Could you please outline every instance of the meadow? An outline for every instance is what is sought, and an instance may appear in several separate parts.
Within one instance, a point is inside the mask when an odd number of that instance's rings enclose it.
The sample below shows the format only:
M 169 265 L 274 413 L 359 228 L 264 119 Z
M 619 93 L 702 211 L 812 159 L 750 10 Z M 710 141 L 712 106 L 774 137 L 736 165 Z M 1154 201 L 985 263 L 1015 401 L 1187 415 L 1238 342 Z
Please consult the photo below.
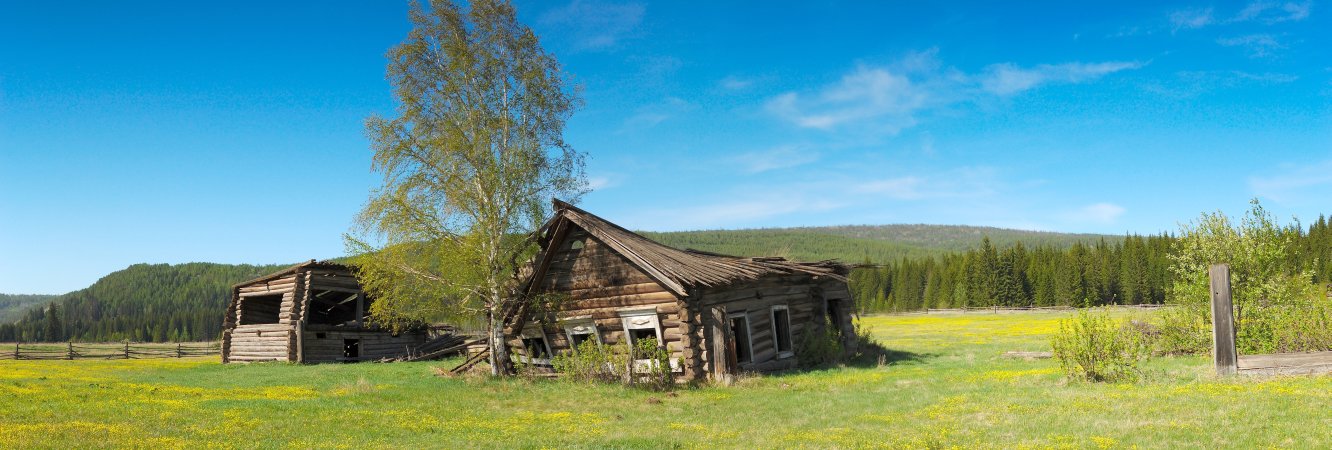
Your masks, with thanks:
M 668 393 L 557 380 L 488 380 L 481 377 L 436 377 L 434 367 L 451 367 L 452 361 L 383 364 L 301 365 L 280 364 L 220 365 L 216 358 L 94 361 L 0 361 L 0 448 L 99 447 L 186 448 L 402 448 L 667 447 L 1099 448 L 1332 447 L 1332 377 L 1215 378 L 1205 357 L 1169 357 L 1150 360 L 1144 381 L 1132 384 L 1098 384 L 1067 381 L 1055 361 L 1002 358 L 1007 350 L 1048 351 L 1050 336 L 1069 312 L 998 313 L 864 316 L 859 323 L 893 352 L 889 358 L 838 368 L 746 378 L 733 386 L 684 388 Z M 1151 313 L 1115 311 L 1118 316 Z

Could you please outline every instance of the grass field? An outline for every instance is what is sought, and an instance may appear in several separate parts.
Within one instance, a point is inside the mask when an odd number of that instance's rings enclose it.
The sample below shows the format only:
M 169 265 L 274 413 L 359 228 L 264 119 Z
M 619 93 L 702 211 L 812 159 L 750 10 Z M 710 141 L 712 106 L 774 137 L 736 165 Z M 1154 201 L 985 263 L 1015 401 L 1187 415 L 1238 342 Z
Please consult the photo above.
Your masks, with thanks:
M 221 365 L 214 359 L 103 361 L 0 361 L 0 448 L 65 447 L 261 447 L 265 448 L 462 447 L 745 447 L 1071 448 L 1252 447 L 1326 448 L 1332 445 L 1332 378 L 1217 379 L 1209 374 L 1209 361 L 1201 357 L 1156 359 L 1148 364 L 1148 380 L 1137 384 L 1091 384 L 1065 381 L 1053 360 L 1009 360 L 999 356 L 1007 350 L 1048 350 L 1048 336 L 1069 313 L 1043 313 L 871 316 L 860 321 L 898 356 L 879 364 L 744 379 L 737 386 L 684 389 L 668 394 L 562 381 L 489 380 L 435 377 L 431 368 L 448 362 L 300 366 L 283 364 Z

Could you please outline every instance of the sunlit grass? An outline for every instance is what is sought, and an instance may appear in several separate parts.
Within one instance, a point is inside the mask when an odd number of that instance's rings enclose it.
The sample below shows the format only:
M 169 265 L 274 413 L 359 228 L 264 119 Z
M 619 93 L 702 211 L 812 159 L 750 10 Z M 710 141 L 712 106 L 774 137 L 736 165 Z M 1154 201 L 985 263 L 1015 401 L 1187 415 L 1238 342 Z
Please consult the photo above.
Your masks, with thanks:
M 434 377 L 430 366 L 447 366 L 450 362 L 297 366 L 285 364 L 221 365 L 215 359 L 78 361 L 0 361 L 0 448 L 69 447 L 217 448 L 720 447 L 757 448 L 797 447 L 1020 448 L 1278 447 L 1315 448 L 1332 446 L 1332 378 L 1217 379 L 1210 374 L 1206 358 L 1167 358 L 1150 361 L 1146 381 L 1138 384 L 1091 384 L 1066 381 L 1053 360 L 1017 360 L 1000 357 L 1003 352 L 1049 350 L 1049 336 L 1070 313 L 868 316 L 860 323 L 896 354 L 881 365 L 872 360 L 855 366 L 742 379 L 736 386 L 681 389 L 672 394 L 567 382 Z

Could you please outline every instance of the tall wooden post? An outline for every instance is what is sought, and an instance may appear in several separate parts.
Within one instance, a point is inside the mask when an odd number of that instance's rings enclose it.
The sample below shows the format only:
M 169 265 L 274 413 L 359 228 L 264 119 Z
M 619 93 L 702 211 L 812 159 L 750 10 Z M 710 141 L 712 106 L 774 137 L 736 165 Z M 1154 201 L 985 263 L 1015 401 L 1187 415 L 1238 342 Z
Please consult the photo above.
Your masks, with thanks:
M 69 360 L 73 360 L 74 358 L 74 351 L 72 346 L 72 342 L 71 340 L 68 344 L 67 353 L 67 359 Z
M 1235 326 L 1233 312 L 1230 279 L 1230 268 L 1228 264 L 1217 264 L 1211 266 L 1209 273 L 1210 279 L 1212 312 L 1213 320 L 1214 364 L 1217 374 L 1223 376 L 1237 374 L 1237 359 Z

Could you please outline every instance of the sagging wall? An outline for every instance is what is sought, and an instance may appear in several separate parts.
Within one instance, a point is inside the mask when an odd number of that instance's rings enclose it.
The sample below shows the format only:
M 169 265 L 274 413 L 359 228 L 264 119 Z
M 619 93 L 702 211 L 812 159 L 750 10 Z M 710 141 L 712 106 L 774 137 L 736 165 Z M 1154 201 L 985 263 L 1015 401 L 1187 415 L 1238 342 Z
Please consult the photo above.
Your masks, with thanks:
M 543 317 L 532 317 L 542 325 L 541 331 L 553 354 L 572 350 L 569 326 L 595 326 L 596 338 L 604 345 L 624 345 L 627 341 L 624 314 L 642 314 L 646 309 L 654 312 L 662 343 L 671 353 L 672 360 L 684 357 L 684 349 L 680 300 L 627 260 L 584 231 L 575 227 L 569 231 L 563 241 L 554 246 L 556 252 L 538 290 L 563 295 L 553 312 Z M 521 356 L 529 356 L 520 337 L 510 342 L 510 347 Z
M 800 341 L 809 333 L 822 333 L 824 327 L 830 325 L 837 328 L 845 343 L 854 342 L 849 291 L 845 282 L 829 278 L 817 278 L 806 275 L 768 276 L 751 282 L 703 290 L 696 295 L 697 299 L 691 304 L 685 325 L 691 346 L 686 351 L 686 377 L 700 380 L 716 370 L 726 370 L 726 361 L 717 360 L 727 356 L 716 350 L 727 348 L 720 333 L 730 332 L 731 320 L 743 316 L 748 326 L 748 361 L 736 361 L 738 370 L 761 372 L 790 369 L 798 366 Z M 779 353 L 776 336 L 779 328 L 773 326 L 774 310 L 784 309 L 789 325 L 788 351 Z

